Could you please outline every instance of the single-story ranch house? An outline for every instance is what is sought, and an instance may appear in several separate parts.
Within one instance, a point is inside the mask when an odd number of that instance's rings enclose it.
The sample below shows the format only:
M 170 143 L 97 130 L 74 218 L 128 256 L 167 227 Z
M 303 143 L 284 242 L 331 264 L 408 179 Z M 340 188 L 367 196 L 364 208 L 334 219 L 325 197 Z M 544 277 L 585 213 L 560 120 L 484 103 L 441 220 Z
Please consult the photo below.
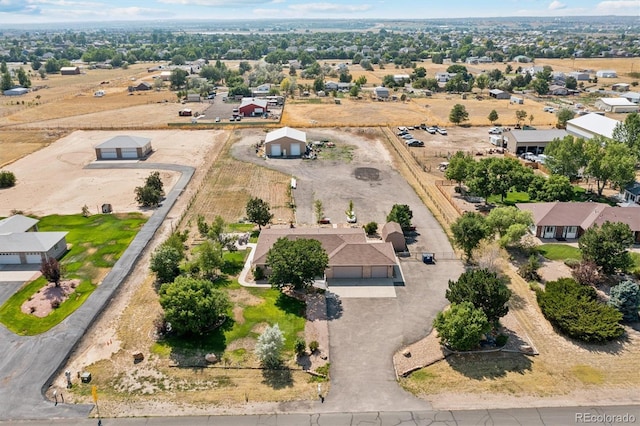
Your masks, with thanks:
M 547 144 L 555 139 L 561 139 L 568 135 L 567 131 L 560 129 L 538 130 L 519 130 L 510 130 L 503 135 L 504 139 L 503 139 L 509 152 L 519 155 L 528 152 L 530 152 L 536 155 L 543 153 Z
M 121 135 L 112 138 L 100 144 L 95 147 L 96 155 L 97 160 L 116 159 L 142 159 L 147 157 L 152 151 L 151 141 L 149 138 Z
M 265 138 L 265 155 L 268 157 L 300 157 L 306 150 L 306 144 L 307 142 L 306 133 L 289 127 L 285 127 L 272 131 L 268 133 Z
M 267 112 L 268 112 L 268 104 L 266 99 L 243 98 L 239 107 L 239 113 L 241 116 L 248 117 L 260 116 Z
M 63 255 L 67 249 L 66 236 L 68 232 L 38 232 L 37 226 L 38 220 L 28 217 L 20 215 L 14 215 L 0 221 L 0 265 L 17 264 L 40 264 L 45 260 L 52 257 L 57 259 Z
M 535 236 L 539 238 L 564 240 L 578 238 L 589 228 L 594 225 L 601 225 L 607 221 L 614 223 L 620 222 L 628 224 L 633 233 L 636 243 L 640 242 L 640 207 L 623 207 L 611 206 L 602 203 L 584 202 L 545 202 L 543 203 L 519 203 L 515 205 L 520 210 L 532 212 L 534 225 Z
M 392 242 L 368 242 L 363 228 L 269 228 L 261 231 L 253 257 L 252 267 L 260 267 L 268 273 L 266 264 L 268 251 L 279 238 L 287 238 L 291 240 L 304 239 L 314 239 L 319 241 L 329 257 L 328 269 L 324 272 L 327 279 L 357 279 L 380 278 L 392 278 L 397 261 Z

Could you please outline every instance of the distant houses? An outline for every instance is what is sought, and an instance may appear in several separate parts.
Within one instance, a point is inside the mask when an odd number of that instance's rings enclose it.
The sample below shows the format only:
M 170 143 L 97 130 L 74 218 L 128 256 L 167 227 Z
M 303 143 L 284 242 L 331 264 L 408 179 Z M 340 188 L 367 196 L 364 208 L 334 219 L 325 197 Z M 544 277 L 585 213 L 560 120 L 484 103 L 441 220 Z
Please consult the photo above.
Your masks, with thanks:
M 616 71 L 614 70 L 600 70 L 596 72 L 596 76 L 599 78 L 617 78 L 618 76 Z
M 71 66 L 69 67 L 61 67 L 60 70 L 60 74 L 63 75 L 77 75 L 81 74 L 80 67 L 76 66 Z

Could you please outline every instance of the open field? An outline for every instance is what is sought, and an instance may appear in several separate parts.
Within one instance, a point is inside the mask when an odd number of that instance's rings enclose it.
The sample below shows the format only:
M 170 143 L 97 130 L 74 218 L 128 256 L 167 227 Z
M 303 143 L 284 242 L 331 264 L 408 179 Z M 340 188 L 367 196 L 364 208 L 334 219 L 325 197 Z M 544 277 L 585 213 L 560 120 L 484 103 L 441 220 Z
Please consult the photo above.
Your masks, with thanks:
M 84 205 L 88 206 L 91 212 L 95 212 L 104 203 L 111 203 L 115 212 L 142 211 L 135 202 L 134 188 L 142 184 L 152 170 L 141 169 L 131 170 L 88 170 L 83 167 L 95 160 L 94 146 L 123 132 L 91 132 L 77 131 L 38 151 L 7 166 L 6 170 L 12 171 L 16 175 L 17 186 L 0 191 L 0 215 L 8 216 L 13 209 L 41 216 L 55 213 L 60 214 L 68 214 L 79 213 Z M 192 165 L 198 167 L 203 165 L 208 151 L 217 149 L 217 145 L 223 143 L 224 131 L 204 131 L 194 132 L 173 130 L 165 131 L 127 132 L 131 135 L 150 138 L 154 152 L 146 161 L 150 162 Z M 178 177 L 176 172 L 160 171 L 161 177 L 166 188 L 170 188 Z

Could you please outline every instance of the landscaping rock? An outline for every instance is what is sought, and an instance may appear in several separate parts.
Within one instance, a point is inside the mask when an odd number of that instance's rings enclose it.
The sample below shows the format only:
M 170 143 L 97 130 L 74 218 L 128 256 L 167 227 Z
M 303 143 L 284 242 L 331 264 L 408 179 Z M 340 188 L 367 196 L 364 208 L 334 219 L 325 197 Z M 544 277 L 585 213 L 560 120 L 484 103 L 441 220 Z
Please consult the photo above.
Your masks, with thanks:
M 411 356 L 411 352 L 408 350 L 404 350 L 402 353 L 404 357 L 410 358 Z
M 212 353 L 210 353 L 205 355 L 205 360 L 209 363 L 213 364 L 218 362 L 218 357 L 214 354 Z
M 134 355 L 133 356 L 134 362 L 140 362 L 144 360 L 144 354 L 141 352 L 136 352 L 132 354 Z

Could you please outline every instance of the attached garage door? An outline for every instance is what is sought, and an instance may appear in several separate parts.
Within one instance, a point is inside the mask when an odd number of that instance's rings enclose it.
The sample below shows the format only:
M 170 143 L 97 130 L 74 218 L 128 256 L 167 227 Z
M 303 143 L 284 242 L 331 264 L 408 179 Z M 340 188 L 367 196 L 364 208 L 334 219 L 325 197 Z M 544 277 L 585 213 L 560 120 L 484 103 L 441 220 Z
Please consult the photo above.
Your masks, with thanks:
M 264 113 L 264 109 L 262 108 L 255 108 L 254 110 L 254 114 L 262 114 Z
M 290 154 L 292 156 L 299 156 L 301 155 L 301 151 L 300 144 L 298 143 L 293 143 L 292 145 L 291 143 Z
M 385 266 L 373 266 L 371 272 L 372 278 L 387 278 L 387 267 Z
M 17 254 L 0 254 L 0 264 L 20 264 L 20 256 Z
M 271 148 L 270 152 L 271 152 L 270 156 L 281 156 L 282 154 L 281 149 L 281 145 L 279 144 L 271 144 Z
M 27 263 L 30 264 L 38 264 L 42 263 L 42 256 L 39 254 L 27 254 L 26 257 Z
M 115 148 L 102 148 L 101 151 L 101 157 L 104 159 L 116 159 L 117 157 L 117 153 Z
M 358 266 L 343 266 L 339 267 L 334 267 L 334 271 L 333 278 L 351 278 L 358 279 L 362 278 L 362 267 Z
M 137 148 L 122 148 L 121 151 L 122 158 L 133 159 L 139 158 L 138 157 Z

